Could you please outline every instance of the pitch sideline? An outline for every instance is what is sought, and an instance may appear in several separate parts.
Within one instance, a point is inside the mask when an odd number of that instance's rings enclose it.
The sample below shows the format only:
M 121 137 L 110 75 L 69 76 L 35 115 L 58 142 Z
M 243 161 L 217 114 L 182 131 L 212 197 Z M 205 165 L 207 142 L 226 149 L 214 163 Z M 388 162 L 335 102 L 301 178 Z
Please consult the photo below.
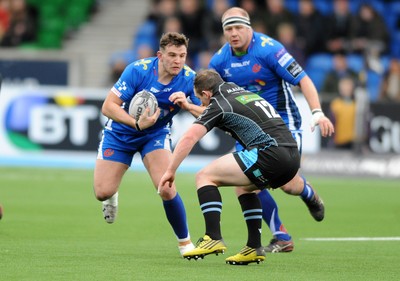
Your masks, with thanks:
M 299 238 L 299 240 L 308 241 L 326 242 L 343 241 L 352 241 L 350 242 L 359 241 L 400 241 L 400 237 L 327 237 L 325 238 L 321 237 L 318 237 L 314 238 Z

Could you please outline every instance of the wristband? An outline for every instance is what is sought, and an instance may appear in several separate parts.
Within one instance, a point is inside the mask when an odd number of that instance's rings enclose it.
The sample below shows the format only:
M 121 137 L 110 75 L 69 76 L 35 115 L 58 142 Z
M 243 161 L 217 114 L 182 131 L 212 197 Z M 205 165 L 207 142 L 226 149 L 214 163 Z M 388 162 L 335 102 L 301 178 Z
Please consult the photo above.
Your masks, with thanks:
M 137 131 L 141 131 L 141 129 L 137 121 L 136 124 L 136 129 Z
M 312 114 L 314 114 L 320 112 L 322 113 L 322 110 L 320 109 L 314 109 L 313 111 L 312 109 Z

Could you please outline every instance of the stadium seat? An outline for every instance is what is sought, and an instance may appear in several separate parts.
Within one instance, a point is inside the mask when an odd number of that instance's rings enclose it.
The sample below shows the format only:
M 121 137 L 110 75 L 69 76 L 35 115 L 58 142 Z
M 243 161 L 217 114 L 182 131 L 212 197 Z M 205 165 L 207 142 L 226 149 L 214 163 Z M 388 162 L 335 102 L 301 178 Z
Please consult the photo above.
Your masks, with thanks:
M 377 101 L 379 96 L 382 80 L 382 75 L 379 74 L 373 71 L 369 71 L 371 70 L 367 71 L 366 87 L 369 97 L 370 101 L 373 102 Z
M 348 65 L 348 67 L 352 70 L 356 72 L 359 72 L 363 70 L 364 66 L 364 58 L 360 55 L 355 54 L 351 54 L 346 56 Z

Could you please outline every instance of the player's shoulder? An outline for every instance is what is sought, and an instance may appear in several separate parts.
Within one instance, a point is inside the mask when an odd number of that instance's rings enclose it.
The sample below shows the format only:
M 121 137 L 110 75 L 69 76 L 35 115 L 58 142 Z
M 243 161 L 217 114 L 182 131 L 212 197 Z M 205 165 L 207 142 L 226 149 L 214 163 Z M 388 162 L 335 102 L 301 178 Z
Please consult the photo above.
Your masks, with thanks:
M 183 79 L 189 80 L 193 80 L 196 74 L 196 72 L 191 68 L 187 65 L 185 64 L 180 74 L 180 75 L 185 78 Z
M 158 58 L 154 57 L 148 57 L 150 58 L 145 58 L 137 60 L 128 65 L 128 68 L 131 68 L 131 70 L 139 72 L 147 73 L 147 72 L 151 71 L 153 64 L 154 66 L 155 60 Z
M 225 43 L 212 57 L 210 61 L 210 63 L 212 63 L 217 64 L 226 60 L 225 57 L 229 54 L 231 49 L 230 50 L 230 45 L 227 43 Z
M 256 51 L 260 52 L 264 54 L 266 53 L 269 54 L 274 53 L 280 50 L 284 47 L 280 42 L 273 38 L 269 36 L 262 33 L 254 32 L 253 39 L 253 45 Z

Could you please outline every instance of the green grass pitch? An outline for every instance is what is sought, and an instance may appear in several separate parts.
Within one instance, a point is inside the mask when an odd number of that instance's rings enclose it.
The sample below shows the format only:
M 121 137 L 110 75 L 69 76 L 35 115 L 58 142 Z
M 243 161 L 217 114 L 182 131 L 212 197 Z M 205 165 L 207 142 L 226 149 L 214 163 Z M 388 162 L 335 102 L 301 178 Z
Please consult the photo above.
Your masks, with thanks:
M 180 257 L 172 230 L 166 220 L 161 202 L 146 173 L 129 171 L 123 181 L 120 190 L 119 216 L 114 224 L 109 225 L 102 219 L 101 206 L 92 193 L 92 170 L 35 169 L 29 168 L 4 168 L 0 169 L 0 202 L 4 208 L 4 215 L 0 223 L 0 280 L 8 281 L 47 280 L 187 280 L 356 280 L 398 280 L 400 273 L 400 241 L 313 241 L 305 238 L 384 237 L 400 237 L 400 184 L 398 180 L 337 178 L 308 177 L 326 203 L 326 216 L 323 222 L 318 223 L 313 220 L 301 200 L 277 190 L 272 192 L 278 203 L 281 217 L 295 242 L 295 249 L 292 253 L 280 254 L 268 254 L 265 262 L 246 266 L 234 266 L 225 264 L 225 258 L 237 252 L 245 244 L 247 233 L 240 209 L 232 188 L 221 188 L 223 200 L 222 231 L 228 249 L 224 255 L 211 255 L 197 261 L 187 261 Z M 186 205 L 190 231 L 194 242 L 204 233 L 204 222 L 198 204 L 193 175 L 181 173 L 177 175 L 178 189 Z M 267 244 L 271 236 L 268 227 L 263 223 L 263 243 Z

